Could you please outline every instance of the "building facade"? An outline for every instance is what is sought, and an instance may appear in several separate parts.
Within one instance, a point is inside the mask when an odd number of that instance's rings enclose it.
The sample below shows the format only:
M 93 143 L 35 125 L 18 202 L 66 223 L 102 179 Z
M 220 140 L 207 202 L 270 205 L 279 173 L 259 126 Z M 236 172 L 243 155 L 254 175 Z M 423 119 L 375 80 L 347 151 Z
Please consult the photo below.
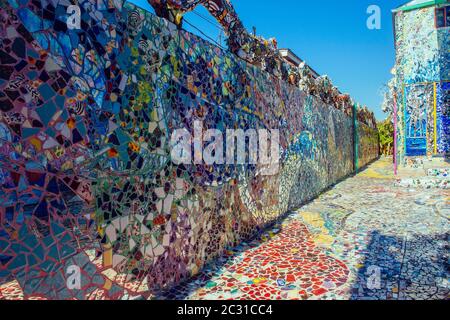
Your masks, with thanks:
M 415 0 L 409 2 L 393 11 L 395 44 L 396 52 L 396 65 L 394 69 L 397 106 L 397 155 L 401 162 L 405 163 L 409 157 L 434 156 L 445 156 L 450 152 L 450 52 L 450 0 L 437 0 L 433 1 L 421 0 Z

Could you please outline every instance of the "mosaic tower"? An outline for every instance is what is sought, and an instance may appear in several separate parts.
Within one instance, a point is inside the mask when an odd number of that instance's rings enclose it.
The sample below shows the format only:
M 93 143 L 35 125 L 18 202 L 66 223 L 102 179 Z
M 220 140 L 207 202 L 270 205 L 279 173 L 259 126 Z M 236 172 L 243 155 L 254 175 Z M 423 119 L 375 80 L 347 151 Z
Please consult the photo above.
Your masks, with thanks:
M 450 14 L 450 1 L 446 0 L 429 1 L 425 0 L 415 0 L 409 2 L 393 11 L 395 25 L 394 29 L 396 53 L 395 83 L 398 106 L 397 117 L 398 121 L 397 134 L 398 155 L 403 162 L 409 157 L 432 156 L 442 156 L 450 152 Z

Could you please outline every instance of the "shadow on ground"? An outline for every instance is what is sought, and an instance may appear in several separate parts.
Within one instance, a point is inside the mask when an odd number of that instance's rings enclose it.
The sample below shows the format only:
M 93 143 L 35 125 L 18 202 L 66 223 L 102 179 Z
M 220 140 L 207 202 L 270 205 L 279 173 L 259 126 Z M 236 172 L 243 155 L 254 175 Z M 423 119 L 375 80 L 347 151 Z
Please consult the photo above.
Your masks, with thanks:
M 450 293 L 448 280 L 450 275 L 448 259 L 450 233 L 433 236 L 428 236 L 417 235 L 403 238 L 383 235 L 374 231 L 371 235 L 371 240 L 367 248 L 362 268 L 359 269 L 356 282 L 353 286 L 351 300 L 413 300 L 446 299 Z
M 200 273 L 180 283 L 180 284 L 165 291 L 153 292 L 154 300 L 183 300 L 188 299 L 190 295 L 200 288 L 208 288 L 211 282 L 211 280 L 220 274 L 222 269 L 224 268 L 236 258 L 240 255 L 249 250 L 260 247 L 265 242 L 264 238 L 268 236 L 268 231 L 277 230 L 276 234 L 283 233 L 283 223 L 289 219 L 294 213 L 290 212 L 279 219 L 274 223 L 270 224 L 252 238 L 237 245 L 237 246 L 226 249 L 223 255 L 218 258 L 214 259 L 204 267 Z

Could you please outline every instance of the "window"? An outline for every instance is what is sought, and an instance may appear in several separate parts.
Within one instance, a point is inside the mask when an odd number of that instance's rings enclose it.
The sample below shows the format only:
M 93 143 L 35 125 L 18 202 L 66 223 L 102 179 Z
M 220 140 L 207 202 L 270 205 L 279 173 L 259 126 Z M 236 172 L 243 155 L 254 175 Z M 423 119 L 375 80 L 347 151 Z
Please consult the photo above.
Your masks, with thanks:
M 445 27 L 445 8 L 440 8 L 436 9 L 436 28 L 441 28 Z
M 447 7 L 437 8 L 436 11 L 436 28 L 441 28 L 450 27 L 450 6 L 445 6 Z
M 450 6 L 446 6 L 448 7 L 445 7 L 446 11 L 446 25 L 447 27 L 450 26 Z

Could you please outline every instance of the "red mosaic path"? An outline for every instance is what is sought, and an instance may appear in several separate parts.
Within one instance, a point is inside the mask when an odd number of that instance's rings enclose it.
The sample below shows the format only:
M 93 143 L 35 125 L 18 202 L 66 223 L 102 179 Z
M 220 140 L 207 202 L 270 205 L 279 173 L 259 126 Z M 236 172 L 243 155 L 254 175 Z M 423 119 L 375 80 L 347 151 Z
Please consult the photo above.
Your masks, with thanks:
M 232 299 L 255 300 L 294 299 L 308 299 L 322 296 L 330 290 L 336 290 L 347 282 L 349 271 L 344 263 L 326 254 L 325 249 L 317 246 L 313 241 L 313 237 L 305 225 L 298 220 L 288 220 L 283 226 L 281 231 L 266 242 L 255 241 L 240 249 L 241 253 L 232 258 L 221 271 L 216 270 L 214 266 L 206 269 L 203 274 L 187 284 L 174 289 L 163 297 L 173 299 Z

